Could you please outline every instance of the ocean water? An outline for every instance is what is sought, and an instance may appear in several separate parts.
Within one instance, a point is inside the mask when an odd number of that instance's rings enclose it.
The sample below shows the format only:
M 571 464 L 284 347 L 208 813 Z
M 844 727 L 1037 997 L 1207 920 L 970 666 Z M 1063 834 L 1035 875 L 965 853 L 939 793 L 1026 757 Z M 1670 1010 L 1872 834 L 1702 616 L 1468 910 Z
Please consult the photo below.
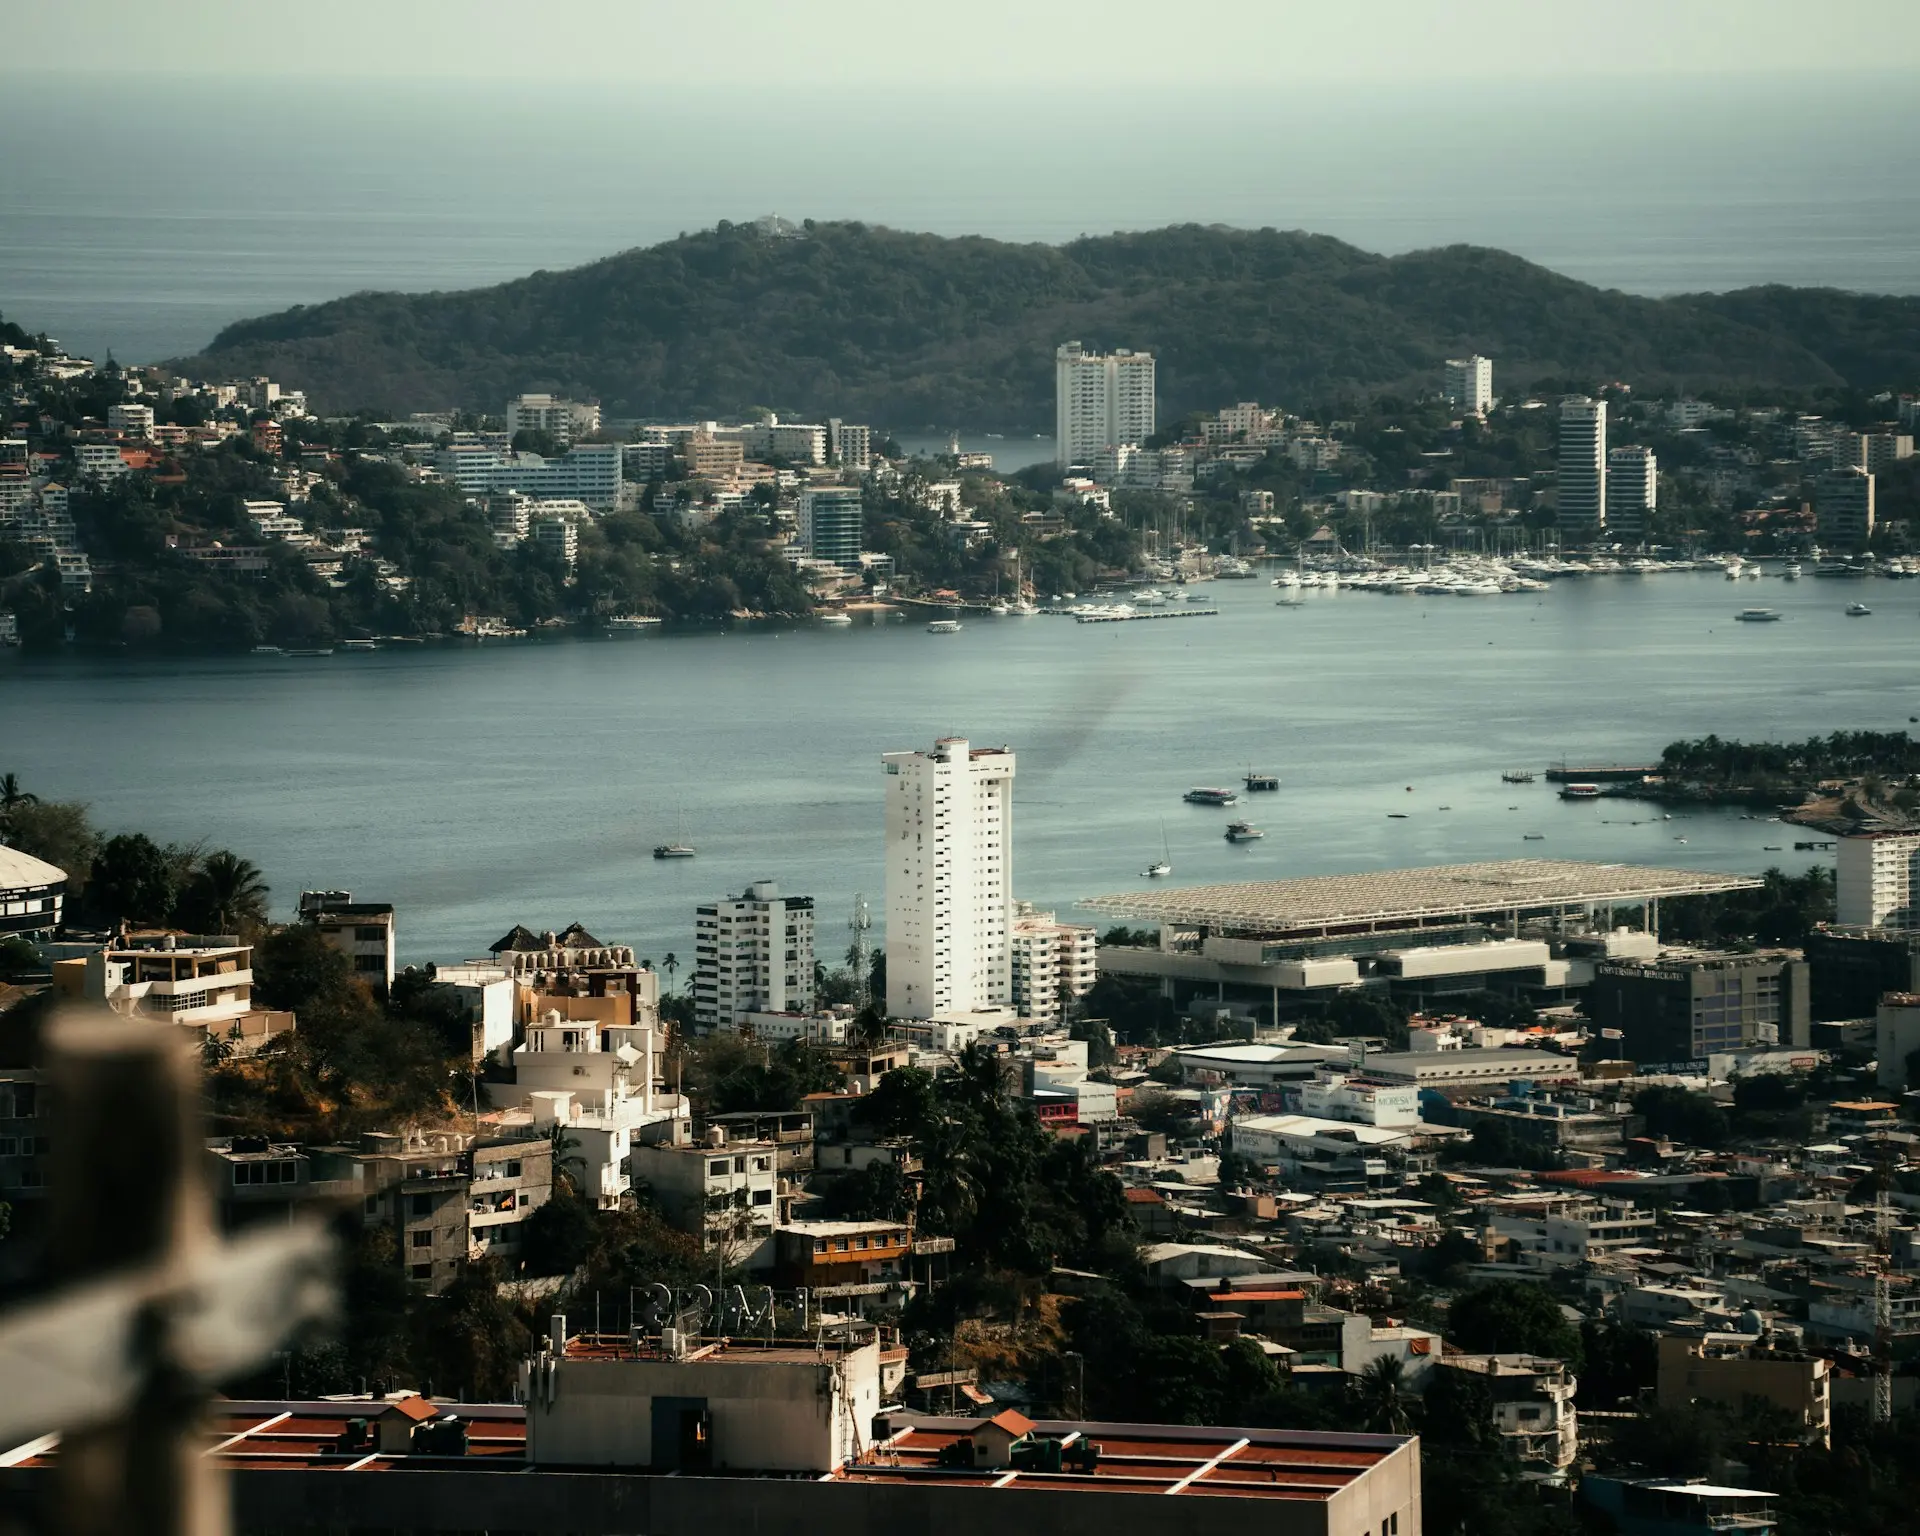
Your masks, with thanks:
M 1920 293 L 1920 179 L 1907 172 L 1920 131 L 1920 99 L 1902 77 L 1865 74 L 1850 78 L 1574 82 L 1518 79 L 1207 93 L 1172 82 L 1163 93 L 1125 93 L 1125 131 L 1087 133 L 1084 92 L 810 93 L 798 88 L 699 96 L 663 80 L 641 90 L 333 81 L 228 82 L 98 77 L 8 78 L 0 106 L 0 310 L 89 354 L 142 362 L 192 352 L 233 319 L 370 288 L 453 289 L 579 263 L 714 223 L 769 212 L 1037 242 L 1186 221 L 1312 229 L 1387 253 L 1461 241 L 1504 247 L 1588 281 L 1650 295 L 1776 282 Z
M 837 630 L 813 626 L 382 651 L 315 659 L 0 657 L 0 765 L 43 796 L 89 801 L 102 827 L 233 848 L 263 866 L 282 916 L 304 886 L 396 902 L 407 960 L 472 957 L 515 922 L 554 930 L 574 921 L 654 958 L 691 952 L 694 906 L 767 878 L 817 899 L 823 956 L 836 956 L 856 892 L 883 900 L 880 754 L 955 734 L 1015 748 L 1014 892 L 1063 912 L 1089 896 L 1149 886 L 1140 872 L 1169 845 L 1175 885 L 1542 855 L 1754 872 L 1831 857 L 1792 851 L 1795 828 L 1720 810 L 1674 813 L 1630 801 L 1561 802 L 1548 784 L 1504 785 L 1500 773 L 1561 760 L 1653 762 L 1667 741 L 1694 735 L 1786 740 L 1846 728 L 1902 729 L 1919 710 L 1920 583 L 1724 580 L 1716 572 L 1568 581 L 1540 594 L 1473 600 L 1320 593 L 1283 608 L 1266 581 L 1208 584 L 1219 616 L 1089 627 L 1059 617 L 967 618 L 959 635 L 932 636 L 919 621 Z M 1266 839 L 1232 847 L 1221 837 L 1228 814 L 1183 803 L 1192 784 L 1233 783 L 1251 766 L 1283 777 L 1281 792 L 1241 800 Z M 649 849 L 685 831 L 697 859 L 655 863 Z M 1754 604 L 1781 609 L 1781 624 L 1738 624 L 1732 615 Z M 1843 616 L 1857 598 L 1874 616 Z

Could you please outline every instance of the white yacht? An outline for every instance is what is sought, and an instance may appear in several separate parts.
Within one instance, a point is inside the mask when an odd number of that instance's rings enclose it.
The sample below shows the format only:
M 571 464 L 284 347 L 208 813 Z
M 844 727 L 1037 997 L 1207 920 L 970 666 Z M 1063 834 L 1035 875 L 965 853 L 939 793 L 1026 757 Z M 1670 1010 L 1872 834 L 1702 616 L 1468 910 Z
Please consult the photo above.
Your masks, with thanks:
M 926 627 L 928 634 L 951 634 L 960 632 L 962 627 L 959 621 L 952 619 L 936 619 L 928 623 Z

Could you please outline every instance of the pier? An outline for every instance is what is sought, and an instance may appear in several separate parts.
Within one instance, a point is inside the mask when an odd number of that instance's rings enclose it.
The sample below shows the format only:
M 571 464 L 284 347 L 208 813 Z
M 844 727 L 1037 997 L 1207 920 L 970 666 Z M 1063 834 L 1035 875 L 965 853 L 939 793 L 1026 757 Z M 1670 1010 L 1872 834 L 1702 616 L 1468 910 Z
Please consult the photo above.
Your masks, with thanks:
M 1074 616 L 1082 624 L 1111 623 L 1217 616 L 1220 610 L 1214 608 L 1192 608 L 1184 607 L 1122 613 L 1083 613 Z
M 1545 777 L 1548 782 L 1588 782 L 1592 783 L 1621 782 L 1661 776 L 1666 771 L 1661 764 L 1639 766 L 1614 764 L 1591 766 L 1570 766 L 1563 762 L 1546 768 Z

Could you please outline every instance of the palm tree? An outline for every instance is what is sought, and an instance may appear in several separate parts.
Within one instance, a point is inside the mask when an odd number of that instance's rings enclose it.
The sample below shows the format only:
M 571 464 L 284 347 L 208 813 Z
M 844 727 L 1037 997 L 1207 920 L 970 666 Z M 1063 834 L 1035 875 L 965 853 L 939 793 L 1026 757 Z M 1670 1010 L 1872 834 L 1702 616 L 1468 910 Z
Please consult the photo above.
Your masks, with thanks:
M 1355 1390 L 1368 1429 L 1374 1433 L 1407 1434 L 1411 1426 L 1404 1360 L 1399 1355 L 1381 1355 L 1370 1362 L 1359 1375 Z
M 584 1174 L 586 1167 L 585 1157 L 578 1155 L 579 1139 L 569 1133 L 564 1123 L 556 1120 L 551 1127 L 549 1138 L 552 1155 L 552 1179 L 557 1184 L 563 1184 L 575 1195 L 581 1194 L 580 1181 L 571 1170 L 577 1168 Z
M 262 925 L 266 922 L 268 889 L 261 872 L 253 863 L 221 849 L 209 855 L 201 863 L 195 882 L 197 899 L 212 931 L 226 933 Z
M 17 775 L 11 771 L 0 776 L 0 828 L 10 826 L 14 811 L 39 803 L 39 796 L 21 788 Z
M 662 970 L 666 973 L 668 980 L 668 991 L 672 992 L 673 978 L 679 967 L 679 963 L 676 956 L 673 952 L 668 952 L 661 963 Z

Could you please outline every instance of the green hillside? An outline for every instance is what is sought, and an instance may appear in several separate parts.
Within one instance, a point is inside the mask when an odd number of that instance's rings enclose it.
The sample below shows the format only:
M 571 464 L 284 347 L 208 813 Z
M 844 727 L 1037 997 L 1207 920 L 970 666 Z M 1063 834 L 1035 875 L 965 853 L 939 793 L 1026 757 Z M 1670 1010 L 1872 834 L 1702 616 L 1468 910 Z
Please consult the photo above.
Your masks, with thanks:
M 1655 301 L 1591 287 L 1497 250 L 1459 246 L 1383 258 L 1321 235 L 1190 226 L 1080 240 L 1062 247 L 940 237 L 837 222 L 784 238 L 729 224 L 565 272 L 541 272 L 488 289 L 415 295 L 368 293 L 233 324 L 188 369 L 226 375 L 266 373 L 306 391 L 324 409 L 497 408 L 512 392 L 546 389 L 599 399 L 613 416 L 719 416 L 756 406 L 909 426 L 926 423 L 1024 431 L 1051 427 L 1052 349 L 1064 339 L 1155 351 L 1163 416 L 1248 398 L 1300 408 L 1349 392 L 1433 384 L 1440 359 L 1470 349 L 1494 356 L 1503 392 L 1539 379 L 1629 380 L 1639 387 L 1802 389 L 1910 387 L 1920 376 L 1920 300 L 1777 288 Z

